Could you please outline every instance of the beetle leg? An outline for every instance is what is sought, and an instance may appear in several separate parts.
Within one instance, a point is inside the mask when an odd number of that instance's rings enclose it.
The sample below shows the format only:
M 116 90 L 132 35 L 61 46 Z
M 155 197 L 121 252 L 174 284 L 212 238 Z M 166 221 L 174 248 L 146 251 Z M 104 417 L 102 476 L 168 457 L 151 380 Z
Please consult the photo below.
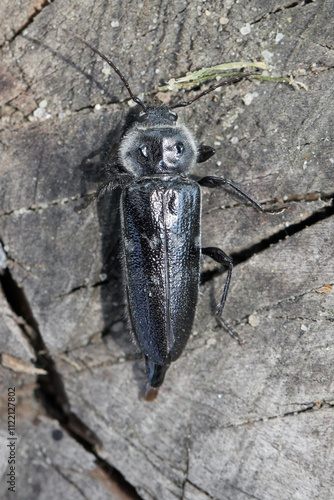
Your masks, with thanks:
M 209 146 L 203 145 L 201 145 L 198 147 L 196 163 L 201 163 L 206 161 L 214 155 L 216 151 L 215 150 L 215 149 Z
M 233 266 L 233 262 L 232 258 L 227 255 L 224 251 L 216 247 L 207 247 L 202 249 L 202 254 L 206 255 L 210 257 L 217 262 L 224 265 L 227 269 L 227 276 L 225 284 L 221 301 L 219 306 L 217 310 L 217 316 L 221 316 L 225 303 L 228 292 L 229 287 L 232 273 Z
M 245 199 L 258 209 L 260 212 L 264 213 L 273 214 L 277 214 L 281 213 L 289 207 L 274 208 L 270 209 L 265 209 L 256 201 L 230 180 L 224 178 L 220 178 L 215 176 L 207 176 L 197 181 L 201 186 L 206 187 L 212 188 L 227 185 L 231 187 L 241 195 Z
M 96 200 L 100 199 L 102 196 L 108 192 L 110 192 L 118 187 L 122 187 L 130 182 L 133 178 L 133 176 L 126 174 L 119 174 L 109 179 L 105 182 L 100 187 L 97 191 L 89 196 L 88 199 L 74 209 L 78 213 L 85 209 L 92 203 Z
M 217 262 L 223 265 L 227 268 L 227 276 L 223 291 L 222 297 L 216 313 L 217 319 L 230 334 L 231 336 L 239 342 L 239 344 L 243 344 L 243 342 L 236 331 L 229 325 L 227 321 L 222 318 L 222 314 L 223 310 L 226 300 L 230 284 L 232 273 L 233 265 L 233 261 L 231 257 L 227 255 L 224 251 L 216 247 L 206 247 L 201 249 L 203 255 L 207 255 Z

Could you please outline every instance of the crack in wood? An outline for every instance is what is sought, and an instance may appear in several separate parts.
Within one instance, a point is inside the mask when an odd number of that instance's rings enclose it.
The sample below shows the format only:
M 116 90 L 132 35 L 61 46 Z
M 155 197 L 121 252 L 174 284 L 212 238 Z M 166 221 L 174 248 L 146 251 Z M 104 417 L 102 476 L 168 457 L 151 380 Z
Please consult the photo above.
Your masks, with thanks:
M 187 434 L 185 446 L 186 450 L 186 466 L 185 477 L 182 486 L 182 500 L 184 500 L 185 496 L 185 490 L 188 479 L 190 467 L 190 455 L 191 451 L 192 435 L 192 424 L 190 421 L 189 428 Z
M 10 308 L 17 316 L 22 317 L 24 321 L 19 325 L 23 330 L 26 339 L 33 349 L 36 355 L 36 367 L 45 369 L 48 375 L 39 375 L 37 378 L 38 389 L 36 391 L 36 397 L 43 406 L 47 414 L 52 418 L 57 420 L 60 424 L 69 434 L 74 439 L 83 446 L 85 450 L 95 455 L 96 459 L 99 464 L 104 464 L 112 473 L 112 480 L 118 484 L 122 490 L 128 494 L 130 500 L 141 500 L 135 489 L 131 484 L 127 482 L 122 474 L 99 455 L 99 452 L 103 447 L 102 443 L 96 434 L 76 415 L 71 411 L 69 401 L 65 389 L 61 374 L 57 371 L 55 362 L 52 358 L 44 342 L 31 308 L 23 289 L 18 286 L 7 267 L 0 275 L 0 281 L 5 296 Z M 33 335 L 28 335 L 24 328 L 24 322 L 28 325 L 33 333 Z
M 300 6 L 304 6 L 314 2 L 316 0 L 296 0 L 289 3 L 289 4 L 278 7 L 277 8 L 262 15 L 262 16 L 249 24 L 253 25 L 256 24 L 260 22 L 264 19 L 266 19 L 270 17 L 270 16 L 279 12 Z
M 263 207 L 271 207 L 276 204 L 286 204 L 294 202 L 297 203 L 301 202 L 310 203 L 321 200 L 321 201 L 326 202 L 332 200 L 334 197 L 334 192 L 328 192 L 313 191 L 315 192 L 297 194 L 283 195 L 278 198 L 271 200 L 260 201 Z M 227 210 L 246 206 L 250 206 L 244 203 L 234 203 L 232 204 L 225 204 L 218 207 L 214 207 L 205 211 L 205 215 L 222 209 Z M 228 193 L 228 189 L 222 189 Z
M 0 217 L 7 217 L 13 215 L 21 215 L 30 212 L 37 212 L 49 209 L 54 206 L 65 205 L 69 203 L 78 201 L 84 198 L 88 198 L 96 193 L 98 191 L 89 191 L 83 196 L 79 194 L 68 197 L 61 198 L 46 202 L 37 203 L 27 207 L 22 207 L 0 213 Z M 278 199 L 274 200 L 268 200 L 261 203 L 266 206 L 281 202 L 285 204 L 290 202 L 305 202 L 309 203 L 320 200 L 325 201 L 331 200 L 334 196 L 334 192 L 317 192 L 303 193 L 299 194 L 282 196 Z M 237 203 L 236 204 L 224 205 L 224 209 L 234 209 L 246 205 Z M 217 208 L 207 211 L 209 213 Z
M 207 496 L 208 499 L 212 499 L 212 500 L 216 497 L 211 496 L 206 490 L 204 490 L 194 483 L 188 479 L 187 478 L 186 482 L 199 492 Z
M 276 415 L 249 420 L 245 422 L 238 424 L 232 425 L 232 424 L 223 426 L 222 429 L 227 429 L 241 427 L 247 425 L 251 425 L 262 422 L 265 423 L 271 420 L 282 418 L 290 417 L 300 415 L 298 414 L 314 411 L 319 411 L 324 408 L 334 408 L 334 401 L 327 402 L 326 400 L 322 401 L 302 403 L 292 403 L 288 405 L 291 406 L 291 404 L 301 405 L 305 405 L 305 408 L 301 408 L 297 410 L 287 412 L 282 415 Z M 188 479 L 186 479 L 186 483 L 197 489 L 201 493 L 206 495 L 210 499 L 216 498 L 210 495 L 207 491 L 201 488 L 197 485 Z M 241 489 L 234 485 L 229 483 L 225 483 L 226 485 L 243 493 L 251 498 L 255 499 L 260 500 L 260 498 L 251 494 L 246 491 Z
M 51 207 L 59 205 L 64 205 L 74 201 L 75 202 L 81 199 L 82 197 L 80 194 L 75 196 L 67 197 L 59 199 L 53 200 L 49 202 L 34 204 L 28 207 L 23 207 L 5 212 L 1 213 L 0 217 L 7 217 L 13 215 L 21 215 L 30 212 L 36 212 L 49 209 Z M 91 193 L 87 193 L 87 197 L 88 195 Z
M 53 463 L 51 459 L 45 454 L 43 449 L 40 448 L 40 451 L 43 457 L 46 464 L 49 464 L 49 461 L 51 461 L 50 465 L 62 479 L 63 479 L 76 489 L 82 496 L 84 499 L 89 500 L 89 499 L 85 494 L 83 490 L 69 477 L 62 471 L 60 467 Z
M 55 1 L 53 0 L 40 0 L 34 3 L 33 3 L 30 9 L 30 13 L 27 18 L 21 25 L 17 31 L 14 34 L 8 41 L 10 43 L 18 36 L 22 34 L 24 30 L 28 28 L 29 25 L 33 23 L 36 17 L 42 12 L 44 8 L 48 6 Z
M 245 316 L 238 321 L 238 325 L 244 322 L 248 322 L 249 317 L 252 315 L 256 315 L 260 314 L 264 312 L 275 311 L 277 308 L 282 306 L 282 305 L 297 301 L 307 295 L 317 293 L 321 293 L 317 288 L 315 289 L 313 288 L 297 295 L 290 296 L 275 302 L 271 302 L 270 305 L 264 306 L 254 310 L 249 314 Z M 318 319 L 307 318 L 297 317 L 290 317 L 286 315 L 283 316 L 275 315 L 275 318 L 280 319 L 286 320 L 287 319 L 305 321 L 312 321 L 317 324 Z M 322 320 L 333 322 L 334 320 L 330 317 L 322 316 Z M 332 282 L 330 285 L 333 286 Z
M 107 278 L 102 279 L 90 284 L 91 283 L 86 283 L 79 285 L 64 293 L 57 295 L 56 298 L 62 298 L 70 295 L 82 289 L 96 288 L 104 285 L 108 285 L 110 283 L 111 279 L 112 278 L 105 277 Z
M 82 359 L 78 360 L 84 365 L 83 367 L 77 362 L 70 359 L 65 355 L 61 354 L 57 356 L 64 361 L 71 365 L 75 367 L 77 373 L 83 373 L 87 372 L 92 373 L 96 370 L 100 368 L 104 368 L 123 364 L 127 362 L 131 362 L 135 361 L 142 360 L 142 353 L 133 353 L 135 354 L 126 355 L 106 361 L 106 360 L 95 364 L 89 365 L 85 363 Z M 76 349 L 72 351 L 68 351 L 67 353 L 73 353 Z M 100 414 L 96 413 L 100 418 L 102 417 Z M 86 346 L 82 346 L 79 348 L 83 348 Z
M 233 424 L 228 424 L 221 427 L 222 429 L 226 429 L 242 427 L 248 425 L 252 425 L 258 423 L 265 423 L 269 421 L 279 419 L 298 416 L 299 414 L 314 411 L 319 411 L 325 409 L 334 409 L 334 403 L 325 400 L 321 401 L 304 403 L 300 403 L 300 405 L 305 405 L 305 408 L 301 408 L 281 414 L 274 415 L 263 417 L 253 418 L 241 423 Z M 290 403 L 289 405 L 297 404 L 299 403 Z
M 290 225 L 253 245 L 252 245 L 245 249 L 238 252 L 233 253 L 230 255 L 233 260 L 234 267 L 249 260 L 254 256 L 262 252 L 284 240 L 288 237 L 290 237 L 319 222 L 333 216 L 334 214 L 334 199 L 332 199 L 331 205 L 321 208 L 305 219 L 299 222 Z M 224 273 L 225 269 L 216 268 L 216 269 L 206 271 L 202 273 L 201 282 L 203 284 Z

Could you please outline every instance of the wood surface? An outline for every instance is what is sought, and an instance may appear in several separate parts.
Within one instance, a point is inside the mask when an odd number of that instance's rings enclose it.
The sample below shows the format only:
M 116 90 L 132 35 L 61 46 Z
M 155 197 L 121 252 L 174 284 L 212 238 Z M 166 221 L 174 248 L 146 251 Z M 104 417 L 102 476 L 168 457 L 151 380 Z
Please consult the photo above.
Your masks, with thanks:
M 1 291 L 0 296 L 1 405 L 0 496 L 5 499 L 156 499 L 171 500 L 334 499 L 334 400 L 333 361 L 334 275 L 333 224 L 334 164 L 333 129 L 334 5 L 330 0 L 305 1 L 271 0 L 186 2 L 182 0 L 158 0 L 138 2 L 70 0 L 3 2 L 1 19 L 0 242 Z M 129 109 L 129 95 L 118 78 L 99 58 L 65 32 L 65 28 L 89 41 L 116 63 L 129 81 L 135 95 L 156 97 L 159 83 L 192 71 L 225 62 L 268 59 L 274 76 L 291 76 L 308 87 L 297 90 L 286 84 L 248 80 L 205 97 L 178 113 L 201 143 L 217 147 L 217 154 L 207 163 L 197 165 L 193 176 L 215 175 L 229 178 L 266 207 L 283 205 L 291 207 L 280 215 L 261 214 L 227 191 L 203 189 L 203 246 L 218 246 L 234 258 L 235 266 L 224 316 L 246 341 L 242 347 L 217 325 L 214 314 L 227 274 L 208 258 L 203 259 L 203 279 L 193 333 L 181 358 L 171 366 L 155 403 L 142 400 L 146 377 L 144 365 L 124 318 L 124 300 L 120 267 L 117 195 L 108 195 L 78 214 L 74 211 L 87 193 L 94 192 L 104 180 L 107 154 L 117 145 Z M 16 388 L 17 481 L 15 494 L 7 490 L 7 388 Z M 167 102 L 193 98 L 200 89 L 157 95 Z M 248 106 L 243 100 L 248 93 L 254 97 Z

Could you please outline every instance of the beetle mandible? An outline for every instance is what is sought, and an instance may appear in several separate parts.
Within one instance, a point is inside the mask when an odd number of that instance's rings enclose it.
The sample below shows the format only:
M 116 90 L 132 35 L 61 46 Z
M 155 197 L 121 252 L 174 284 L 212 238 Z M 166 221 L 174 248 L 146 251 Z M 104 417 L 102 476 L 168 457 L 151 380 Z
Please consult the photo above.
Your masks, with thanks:
M 201 199 L 200 186 L 210 188 L 228 185 L 260 211 L 271 214 L 280 213 L 286 208 L 265 209 L 230 180 L 213 176 L 206 176 L 196 182 L 188 177 L 194 164 L 204 162 L 215 154 L 215 150 L 209 146 L 197 145 L 193 135 L 185 125 L 177 123 L 178 117 L 174 108 L 187 106 L 219 87 L 237 82 L 251 74 L 245 74 L 230 78 L 210 87 L 191 100 L 168 107 L 164 105 L 146 105 L 134 95 L 126 79 L 112 61 L 82 38 L 74 36 L 107 62 L 119 76 L 129 93 L 131 99 L 142 108 L 137 120 L 122 138 L 119 150 L 119 173 L 107 181 L 93 198 L 118 187 L 122 188 L 120 203 L 124 281 L 130 325 L 144 357 L 148 374 L 145 396 L 146 401 L 155 399 L 170 364 L 179 358 L 190 336 L 194 319 L 199 287 L 201 254 L 206 255 L 227 268 L 227 277 L 216 315 L 221 324 L 235 337 L 239 339 L 237 334 L 223 318 L 222 314 L 230 283 L 233 265 L 232 259 L 221 249 L 214 247 L 201 248 Z

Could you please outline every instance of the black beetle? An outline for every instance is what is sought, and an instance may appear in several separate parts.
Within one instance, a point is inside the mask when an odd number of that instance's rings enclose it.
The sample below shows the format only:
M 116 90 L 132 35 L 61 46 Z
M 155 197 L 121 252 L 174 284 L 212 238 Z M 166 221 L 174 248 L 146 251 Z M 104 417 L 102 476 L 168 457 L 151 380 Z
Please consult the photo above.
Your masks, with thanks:
M 155 398 L 170 364 L 180 357 L 191 333 L 197 301 L 199 287 L 201 254 L 206 255 L 227 267 L 227 277 L 222 296 L 217 312 L 217 318 L 230 333 L 238 339 L 237 334 L 221 316 L 228 291 L 233 266 L 232 259 L 217 247 L 201 248 L 201 199 L 200 186 L 211 188 L 228 185 L 263 213 L 280 213 L 285 209 L 266 210 L 230 180 L 213 176 L 207 176 L 198 181 L 191 180 L 188 176 L 194 164 L 208 160 L 215 152 L 214 148 L 197 144 L 192 134 L 185 125 L 177 124 L 177 115 L 172 109 L 186 106 L 219 87 L 237 82 L 250 75 L 246 74 L 225 80 L 209 88 L 190 101 L 179 103 L 171 107 L 156 105 L 146 106 L 139 98 L 134 96 L 128 83 L 119 70 L 109 59 L 83 39 L 74 36 L 105 60 L 117 73 L 127 89 L 132 100 L 143 108 L 137 120 L 122 138 L 119 150 L 119 173 L 105 183 L 94 198 L 104 192 L 120 186 L 122 191 L 120 204 L 124 278 L 130 324 L 145 359 L 148 375 L 145 397 L 149 401 Z

